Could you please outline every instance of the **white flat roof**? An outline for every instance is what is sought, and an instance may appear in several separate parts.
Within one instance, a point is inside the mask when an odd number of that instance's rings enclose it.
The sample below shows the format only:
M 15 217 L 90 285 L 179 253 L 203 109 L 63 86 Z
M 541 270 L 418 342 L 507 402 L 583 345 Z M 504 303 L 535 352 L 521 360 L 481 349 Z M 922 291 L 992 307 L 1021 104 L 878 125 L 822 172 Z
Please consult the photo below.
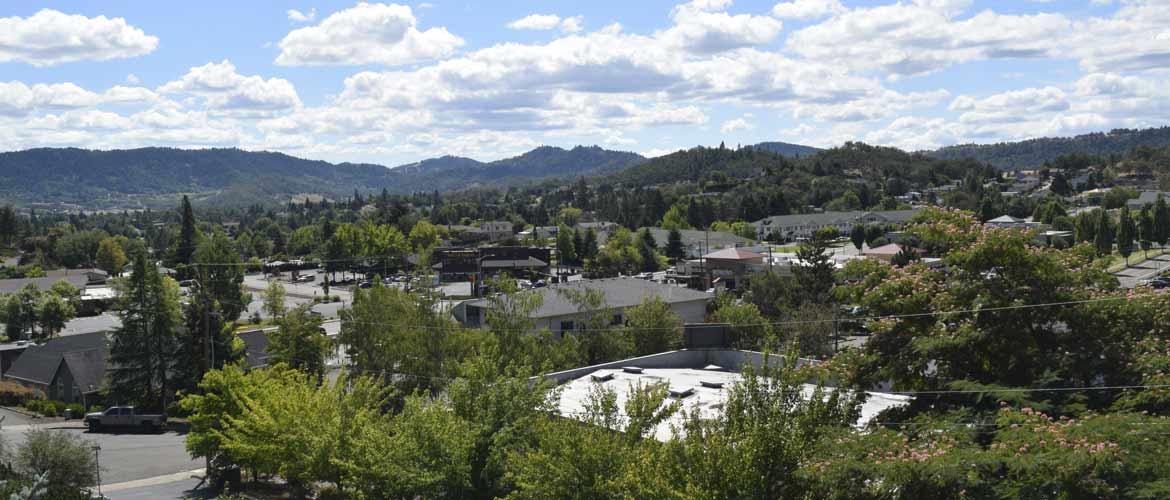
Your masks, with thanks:
M 682 399 L 682 409 L 692 413 L 697 409 L 702 417 L 715 417 L 719 415 L 727 401 L 728 389 L 744 379 L 740 373 L 731 371 L 684 368 L 644 368 L 641 374 L 627 373 L 620 368 L 607 368 L 598 370 L 562 385 L 558 411 L 563 416 L 583 421 L 589 394 L 596 383 L 615 391 L 619 409 L 623 409 L 631 388 L 639 382 L 643 385 L 666 384 L 672 390 L 692 389 L 694 393 Z M 861 414 L 855 425 L 860 428 L 865 426 L 883 410 L 908 404 L 912 400 L 910 396 L 883 393 L 867 392 L 869 396 L 861 409 Z M 672 438 L 676 431 L 681 434 L 685 417 L 681 410 L 659 425 L 654 432 L 654 438 L 660 441 L 666 441 Z M 815 386 L 811 384 L 803 384 L 801 388 L 803 397 L 808 398 L 812 396 Z M 722 388 L 704 387 L 703 382 L 722 384 Z M 603 382 L 595 381 L 595 377 L 607 377 L 611 375 L 612 379 Z M 621 416 L 623 428 L 625 416 L 624 412 Z M 675 399 L 670 399 L 663 404 L 668 404 Z M 827 392 L 835 389 L 826 387 Z

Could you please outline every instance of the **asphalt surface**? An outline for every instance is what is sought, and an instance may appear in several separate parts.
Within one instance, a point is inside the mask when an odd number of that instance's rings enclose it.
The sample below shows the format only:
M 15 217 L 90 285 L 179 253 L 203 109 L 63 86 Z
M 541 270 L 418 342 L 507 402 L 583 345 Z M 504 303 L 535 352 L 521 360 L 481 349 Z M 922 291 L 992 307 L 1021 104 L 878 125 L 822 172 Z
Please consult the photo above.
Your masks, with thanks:
M 103 485 L 150 478 L 197 469 L 203 466 L 202 461 L 193 460 L 185 451 L 185 436 L 174 432 L 158 433 L 118 433 L 112 432 L 90 433 L 82 425 L 79 420 L 66 423 L 28 426 L 29 425 L 3 426 L 0 435 L 11 449 L 23 443 L 26 431 L 34 427 L 77 435 L 100 446 L 101 481 Z
M 24 413 L 0 406 L 0 417 L 4 417 L 0 424 L 0 430 L 14 426 L 22 426 L 36 424 L 46 421 L 42 419 L 32 417 Z
M 1160 255 L 1149 259 L 1143 262 L 1133 265 L 1114 274 L 1118 279 L 1122 288 L 1135 288 L 1140 280 L 1152 278 L 1166 271 L 1170 271 L 1170 255 Z

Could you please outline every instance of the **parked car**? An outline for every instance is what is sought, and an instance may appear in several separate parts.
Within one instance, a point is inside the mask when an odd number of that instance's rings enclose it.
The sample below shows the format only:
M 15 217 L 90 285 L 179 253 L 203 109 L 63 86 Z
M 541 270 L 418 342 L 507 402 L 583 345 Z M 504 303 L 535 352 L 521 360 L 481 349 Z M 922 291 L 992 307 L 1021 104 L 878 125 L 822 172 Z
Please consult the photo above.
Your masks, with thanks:
M 154 414 L 138 411 L 134 406 L 112 406 L 103 411 L 86 414 L 84 420 L 91 432 L 97 432 L 105 428 L 128 428 L 141 429 L 151 432 L 164 428 L 167 420 L 166 416 L 162 414 Z
M 1161 289 L 1170 288 L 1170 278 L 1164 277 L 1160 277 L 1149 280 L 1146 284 L 1155 289 Z

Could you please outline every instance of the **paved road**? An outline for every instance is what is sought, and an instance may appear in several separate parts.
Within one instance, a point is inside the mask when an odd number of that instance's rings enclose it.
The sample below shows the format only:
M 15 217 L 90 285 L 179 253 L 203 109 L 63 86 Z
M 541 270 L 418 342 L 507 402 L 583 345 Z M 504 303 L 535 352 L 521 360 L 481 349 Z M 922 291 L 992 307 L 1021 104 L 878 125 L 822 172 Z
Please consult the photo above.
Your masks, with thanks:
M 187 473 L 163 476 L 158 478 L 113 485 L 103 490 L 103 494 L 112 500 L 143 500 L 166 499 L 213 498 L 217 495 L 206 489 L 195 490 L 201 486 L 202 471 L 192 473 Z
M 29 416 L 23 413 L 6 408 L 0 407 L 0 417 L 4 417 L 0 425 L 0 429 L 16 426 L 22 426 L 46 422 L 46 420 Z M 51 418 L 48 422 L 55 422 Z
M 1122 287 L 1127 288 L 1133 288 L 1137 286 L 1138 281 L 1156 276 L 1161 273 L 1170 269 L 1170 255 L 1160 255 L 1115 273 Z
M 143 479 L 197 469 L 203 466 L 202 461 L 191 460 L 184 447 L 184 436 L 173 432 L 157 434 L 123 433 L 91 433 L 85 430 L 77 420 L 66 424 L 35 426 L 44 429 L 74 434 L 93 442 L 101 447 L 100 454 L 101 477 L 103 485 Z M 0 434 L 9 446 L 15 447 L 24 441 L 24 433 L 33 426 L 22 425 L 18 426 L 4 426 Z

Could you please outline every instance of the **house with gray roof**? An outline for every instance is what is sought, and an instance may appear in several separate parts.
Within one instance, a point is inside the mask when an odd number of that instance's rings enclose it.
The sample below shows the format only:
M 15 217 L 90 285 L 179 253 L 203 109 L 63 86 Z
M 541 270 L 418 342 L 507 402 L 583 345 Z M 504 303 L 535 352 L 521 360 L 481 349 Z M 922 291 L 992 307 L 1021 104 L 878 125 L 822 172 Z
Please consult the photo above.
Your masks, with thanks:
M 1161 197 L 1170 203 L 1170 192 L 1158 191 L 1142 191 L 1138 198 L 1131 199 L 1127 201 L 1128 208 L 1132 211 L 1140 210 L 1147 205 L 1154 205 L 1159 197 Z
M 44 393 L 47 398 L 68 403 L 80 403 L 87 407 L 99 398 L 98 393 L 105 380 L 109 343 L 106 331 L 53 338 L 43 344 L 29 347 L 14 361 L 11 367 L 2 377 L 6 380 L 11 380 Z
M 907 210 L 826 212 L 773 216 L 751 223 L 757 232 L 758 238 L 762 240 L 770 237 L 787 241 L 812 237 L 815 232 L 823 228 L 835 228 L 842 234 L 846 234 L 856 225 L 884 224 L 905 225 L 922 209 L 909 209 Z
M 535 324 L 536 329 L 546 328 L 555 333 L 569 332 L 583 328 L 582 322 L 586 315 L 569 297 L 570 291 L 597 290 L 605 297 L 604 310 L 612 315 L 614 324 L 624 323 L 626 309 L 640 304 L 650 297 L 660 298 L 686 323 L 702 322 L 705 318 L 707 304 L 715 297 L 706 292 L 629 277 L 578 281 L 556 284 L 547 287 L 517 292 L 540 295 L 541 306 L 530 313 L 529 317 Z M 487 311 L 493 306 L 488 298 L 467 301 L 456 306 L 452 312 L 459 321 L 470 327 L 485 327 L 487 322 Z

